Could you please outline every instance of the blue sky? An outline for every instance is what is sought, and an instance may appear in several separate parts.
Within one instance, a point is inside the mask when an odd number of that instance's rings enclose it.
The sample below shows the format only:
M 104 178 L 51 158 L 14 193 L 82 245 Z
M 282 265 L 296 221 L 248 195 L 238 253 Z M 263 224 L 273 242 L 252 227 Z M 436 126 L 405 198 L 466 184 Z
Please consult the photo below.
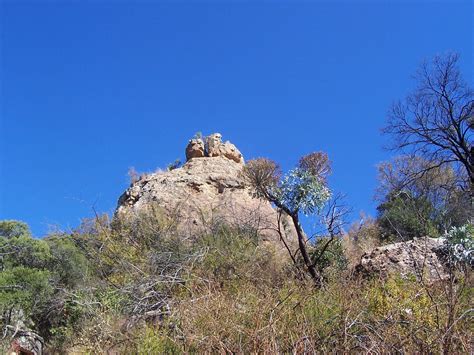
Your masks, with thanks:
M 356 215 L 362 210 L 373 213 L 375 205 L 373 198 L 376 181 L 376 164 L 391 155 L 381 148 L 387 138 L 380 135 L 387 110 L 392 101 L 403 97 L 413 85 L 411 76 L 422 59 L 448 51 L 460 52 L 463 75 L 472 83 L 473 67 L 473 2 L 439 1 L 267 2 L 260 1 L 98 2 L 28 2 L 4 0 L 1 4 L 0 219 L 19 219 L 28 222 L 37 236 L 43 236 L 53 224 L 65 229 L 78 225 L 81 218 L 93 215 L 92 208 L 100 212 L 112 212 L 119 196 L 128 185 L 127 171 L 132 165 L 139 171 L 152 171 L 184 156 L 184 149 L 188 139 L 200 130 L 205 134 L 220 132 L 239 147 L 246 158 L 265 156 L 275 159 L 288 170 L 302 154 L 317 150 L 325 150 L 333 161 L 332 188 L 346 193 Z

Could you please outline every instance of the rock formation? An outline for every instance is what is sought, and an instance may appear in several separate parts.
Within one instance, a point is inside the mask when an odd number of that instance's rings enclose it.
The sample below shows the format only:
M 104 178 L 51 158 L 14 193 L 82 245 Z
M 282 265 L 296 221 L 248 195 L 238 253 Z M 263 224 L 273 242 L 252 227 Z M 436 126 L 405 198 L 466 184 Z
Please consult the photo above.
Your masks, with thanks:
M 446 279 L 448 275 L 446 267 L 442 260 L 442 255 L 441 248 L 444 242 L 443 238 L 426 238 L 416 238 L 412 240 L 404 242 L 399 242 L 376 248 L 370 252 L 362 255 L 360 263 L 355 268 L 356 272 L 366 276 L 374 275 L 378 275 L 384 278 L 395 273 L 405 276 L 413 275 L 420 279 L 431 281 Z
M 205 147 L 204 143 L 202 139 L 191 139 L 188 144 L 186 148 L 186 159 L 189 160 L 193 158 L 200 158 L 205 156 Z
M 119 199 L 116 215 L 124 215 L 133 216 L 151 206 L 157 206 L 169 217 L 176 221 L 180 233 L 192 238 L 216 223 L 221 223 L 242 228 L 249 227 L 258 231 L 264 242 L 283 247 L 279 235 L 276 231 L 277 225 L 277 213 L 268 202 L 254 197 L 250 188 L 241 177 L 241 171 L 244 165 L 244 160 L 239 150 L 230 142 L 222 143 L 220 134 L 214 134 L 204 139 L 191 139 L 186 149 L 187 162 L 181 167 L 170 171 L 153 173 L 143 176 L 129 187 Z M 283 223 L 286 227 L 286 233 L 290 242 L 296 239 L 288 219 L 284 218 Z
M 222 137 L 220 133 L 215 133 L 203 139 L 201 138 L 195 138 L 190 140 L 186 149 L 186 160 L 188 161 L 193 158 L 212 157 L 224 157 L 239 163 L 243 164 L 244 160 L 242 155 L 235 145 L 227 141 L 222 143 Z

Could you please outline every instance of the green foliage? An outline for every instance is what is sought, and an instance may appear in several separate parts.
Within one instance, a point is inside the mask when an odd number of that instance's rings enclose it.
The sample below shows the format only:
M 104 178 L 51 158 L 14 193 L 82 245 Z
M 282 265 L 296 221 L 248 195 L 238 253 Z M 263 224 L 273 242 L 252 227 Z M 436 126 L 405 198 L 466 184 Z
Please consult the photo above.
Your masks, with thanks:
M 345 270 L 348 264 L 348 261 L 345 255 L 341 239 L 337 238 L 333 238 L 332 240 L 328 237 L 322 237 L 317 239 L 313 249 L 311 251 L 311 259 L 316 261 L 315 265 L 321 274 L 325 272 L 329 269 L 336 271 L 340 271 Z
M 378 222 L 381 229 L 382 238 L 389 241 L 398 240 L 408 240 L 417 237 L 430 236 L 435 238 L 438 234 L 435 225 L 432 219 L 433 208 L 429 201 L 422 197 L 416 198 L 411 195 L 407 192 L 394 192 L 390 193 L 385 202 L 384 202 L 377 207 L 378 215 Z
M 0 260 L 0 264 L 6 269 L 18 266 L 25 266 L 25 267 L 42 269 L 46 267 L 51 258 L 50 250 L 48 245 L 44 240 L 34 239 L 28 235 L 20 235 L 9 238 L 0 238 L 0 249 L 3 256 Z
M 293 213 L 301 212 L 308 215 L 319 212 L 331 196 L 331 192 L 318 176 L 313 174 L 310 170 L 308 170 L 297 168 L 288 172 L 282 179 L 279 185 L 272 190 L 273 195 L 279 200 L 280 204 L 288 208 Z
M 137 335 L 142 339 L 138 342 L 137 346 L 136 353 L 140 355 L 157 354 L 181 354 L 182 352 L 179 347 L 173 341 L 173 340 L 166 335 L 163 330 L 158 327 L 148 326 L 141 332 Z
M 0 284 L 0 310 L 3 315 L 2 322 L 3 327 L 14 326 L 24 323 L 47 339 L 56 336 L 56 343 L 70 335 L 77 317 L 70 318 L 71 311 L 70 301 L 75 295 L 74 288 L 82 285 L 85 280 L 88 261 L 78 248 L 73 244 L 71 239 L 64 236 L 52 236 L 45 239 L 33 239 L 30 233 L 26 233 L 29 229 L 23 222 L 7 223 L 0 222 L 9 229 L 8 238 L 0 238 L 1 263 Z
M 238 286 L 242 280 L 246 280 L 260 278 L 262 283 L 270 282 L 274 282 L 274 274 L 268 269 L 272 267 L 273 257 L 270 251 L 261 247 L 259 238 L 257 234 L 251 232 L 228 227 L 220 226 L 212 233 L 205 235 L 197 241 L 194 247 L 198 252 L 197 254 L 205 253 L 200 262 L 193 271 L 200 274 L 204 278 L 215 280 L 219 280 L 222 286 L 226 285 L 231 288 Z
M 382 284 L 374 283 L 369 294 L 369 311 L 376 317 L 390 316 L 398 318 L 412 317 L 415 320 L 426 325 L 434 325 L 435 319 L 435 315 L 431 312 L 426 311 L 430 306 L 431 302 L 428 294 L 418 292 L 420 291 L 415 278 L 411 278 L 407 280 L 399 277 L 392 277 Z
M 24 313 L 26 317 L 31 317 L 33 313 L 38 311 L 46 302 L 53 290 L 49 282 L 50 273 L 45 270 L 39 270 L 21 266 L 16 266 L 0 272 L 0 307 L 2 313 L 7 312 L 13 309 L 20 310 Z
M 54 277 L 59 284 L 70 287 L 74 286 L 85 280 L 89 269 L 88 261 L 83 253 L 75 244 L 71 237 L 66 235 L 56 235 L 45 238 L 44 242 L 49 246 L 51 256 L 48 263 L 48 269 L 54 272 Z
M 389 201 L 396 195 L 402 193 L 411 198 L 414 202 L 409 204 L 409 213 L 413 213 L 420 219 L 426 219 L 441 233 L 453 226 L 460 226 L 466 223 L 470 217 L 470 196 L 458 183 L 465 178 L 449 165 L 440 165 L 438 161 L 430 161 L 418 156 L 408 155 L 395 156 L 391 161 L 382 162 L 378 167 L 378 175 L 379 185 L 377 189 L 377 198 Z
M 268 246 L 254 230 L 233 228 L 220 224 L 210 226 L 207 232 L 189 240 L 177 234 L 173 222 L 165 218 L 158 209 L 152 209 L 138 216 L 138 221 L 127 220 L 115 221 L 113 229 L 105 217 L 88 222 L 72 235 L 52 235 L 43 240 L 19 238 L 2 239 L 3 247 L 14 245 L 18 249 L 30 250 L 36 262 L 23 258 L 16 260 L 5 254 L 4 268 L 0 275 L 0 305 L 5 314 L 13 310 L 20 310 L 30 318 L 29 326 L 45 338 L 49 352 L 96 353 L 108 352 L 142 354 L 167 353 L 270 353 L 357 352 L 366 349 L 379 353 L 441 353 L 445 347 L 441 340 L 449 327 L 455 335 L 449 341 L 449 349 L 455 353 L 466 353 L 471 335 L 468 318 L 472 293 L 469 275 L 458 275 L 455 284 L 423 285 L 413 278 L 363 281 L 354 279 L 346 271 L 346 261 L 340 239 L 336 238 L 325 248 L 328 238 L 320 238 L 308 249 L 317 269 L 325 278 L 324 287 L 315 290 L 314 283 L 297 277 L 287 254 Z M 466 231 L 456 229 L 451 240 L 457 244 L 465 242 Z M 450 309 L 449 294 L 454 294 L 457 303 Z M 4 316 L 2 325 L 9 324 Z M 158 316 L 147 315 L 158 311 Z
M 182 164 L 181 160 L 180 159 L 176 159 L 173 163 L 168 164 L 167 169 L 167 171 L 171 171 L 176 169 L 180 167 Z
M 29 227 L 26 223 L 20 221 L 12 220 L 3 220 L 1 221 L 0 222 L 0 237 L 8 238 L 24 236 L 31 236 L 31 233 Z

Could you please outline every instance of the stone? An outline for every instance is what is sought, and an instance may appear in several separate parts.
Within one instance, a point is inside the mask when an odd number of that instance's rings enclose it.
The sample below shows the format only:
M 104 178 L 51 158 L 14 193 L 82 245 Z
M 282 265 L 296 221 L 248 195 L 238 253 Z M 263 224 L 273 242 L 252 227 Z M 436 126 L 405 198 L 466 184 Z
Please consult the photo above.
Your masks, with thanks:
M 133 183 L 120 197 L 116 211 L 116 216 L 136 216 L 151 206 L 158 206 L 163 213 L 177 222 L 177 229 L 184 238 L 192 238 L 200 235 L 204 232 L 209 232 L 211 227 L 217 223 L 223 223 L 227 225 L 242 228 L 250 227 L 258 231 L 263 244 L 271 245 L 277 249 L 287 253 L 277 231 L 278 225 L 277 211 L 268 202 L 254 197 L 252 189 L 247 185 L 241 174 L 243 164 L 221 155 L 212 157 L 202 157 L 188 160 L 182 167 L 169 171 L 150 174 Z M 283 229 L 290 245 L 297 240 L 289 217 L 283 216 Z
M 229 159 L 241 164 L 245 163 L 242 155 L 235 145 L 227 141 L 221 145 L 221 155 Z
M 407 241 L 390 244 L 376 248 L 369 252 L 363 254 L 359 263 L 355 268 L 356 274 L 360 274 L 364 276 L 371 276 L 376 275 L 385 278 L 393 274 L 398 274 L 405 278 L 411 275 L 415 276 L 418 280 L 425 280 L 432 282 L 445 279 L 449 277 L 447 266 L 444 262 L 442 248 L 444 242 L 444 238 L 435 238 L 423 237 Z
M 215 133 L 203 138 L 205 139 L 195 138 L 190 140 L 186 148 L 186 162 L 193 158 L 214 157 L 224 157 L 238 163 L 243 164 L 244 160 L 242 155 L 235 145 L 228 141 L 222 143 L 222 135 L 219 133 Z
M 203 140 L 201 139 L 191 139 L 188 144 L 186 148 L 185 155 L 186 153 L 186 160 L 188 161 L 193 158 L 200 158 L 205 156 L 205 145 Z
M 220 147 L 222 144 L 222 135 L 219 133 L 215 133 L 206 137 L 207 152 L 207 156 L 210 157 L 214 157 L 221 156 L 221 152 Z
M 238 163 L 245 163 L 242 155 L 235 145 L 227 141 L 223 143 L 222 140 L 222 135 L 219 133 L 214 133 L 206 138 L 207 150 L 207 156 L 211 157 L 215 157 L 222 156 L 234 161 Z

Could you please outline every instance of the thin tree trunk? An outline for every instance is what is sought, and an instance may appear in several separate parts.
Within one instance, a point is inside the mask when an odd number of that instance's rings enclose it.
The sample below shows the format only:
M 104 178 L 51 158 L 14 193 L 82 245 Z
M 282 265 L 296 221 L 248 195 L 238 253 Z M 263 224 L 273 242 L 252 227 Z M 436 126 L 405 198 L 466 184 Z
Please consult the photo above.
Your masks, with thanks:
M 312 262 L 308 254 L 305 243 L 305 237 L 301 225 L 300 225 L 298 216 L 292 214 L 291 217 L 298 237 L 298 241 L 299 249 L 303 258 L 304 263 L 316 286 L 320 288 L 321 281 L 317 271 Z

